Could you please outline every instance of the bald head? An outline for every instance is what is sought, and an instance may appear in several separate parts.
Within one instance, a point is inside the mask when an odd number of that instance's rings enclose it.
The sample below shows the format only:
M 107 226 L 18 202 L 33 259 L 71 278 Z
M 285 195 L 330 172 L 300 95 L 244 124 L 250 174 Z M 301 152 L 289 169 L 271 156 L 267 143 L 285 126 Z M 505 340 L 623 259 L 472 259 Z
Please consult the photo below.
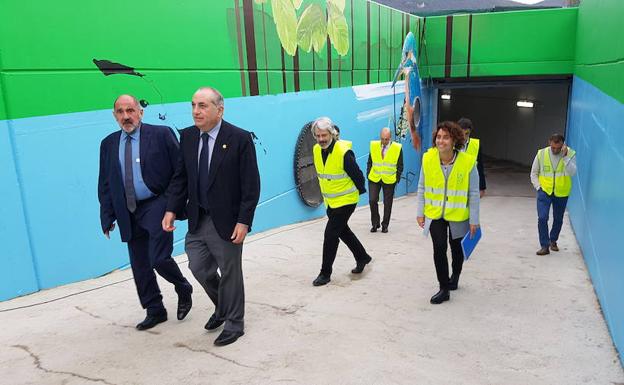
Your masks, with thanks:
M 115 100 L 113 114 L 121 129 L 128 133 L 133 133 L 140 124 L 143 114 L 143 110 L 137 99 L 131 95 L 124 94 L 120 96 Z
M 380 139 L 383 146 L 387 146 L 391 141 L 391 132 L 389 128 L 387 127 L 385 127 L 381 129 L 380 134 Z

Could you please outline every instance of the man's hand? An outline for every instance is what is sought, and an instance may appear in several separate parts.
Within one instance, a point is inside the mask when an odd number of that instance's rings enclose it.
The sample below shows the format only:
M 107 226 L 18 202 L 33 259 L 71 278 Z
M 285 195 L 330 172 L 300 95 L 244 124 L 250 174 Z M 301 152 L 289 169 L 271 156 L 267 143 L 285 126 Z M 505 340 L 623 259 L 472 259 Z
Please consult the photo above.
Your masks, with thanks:
M 240 223 L 237 223 L 231 236 L 232 243 L 237 244 L 242 244 L 248 232 L 248 225 Z
M 566 156 L 568 152 L 568 148 L 567 145 L 563 144 L 561 151 L 564 157 L 565 156 Z
M 115 223 L 112 223 L 109 229 L 105 231 L 104 230 L 104 235 L 105 235 L 107 239 L 111 239 L 110 238 L 109 232 L 112 232 L 115 228 Z
M 424 228 L 425 223 L 425 219 L 423 215 L 422 217 L 417 217 L 417 221 L 418 225 L 422 228 Z
M 172 212 L 168 211 L 167 211 L 164 216 L 162 222 L 162 227 L 165 232 L 172 232 L 177 228 L 174 226 L 174 222 L 176 218 L 176 214 Z
M 470 228 L 470 239 L 473 239 L 476 233 L 478 228 L 479 228 L 479 225 L 472 225 L 471 223 Z
M 485 195 L 485 190 L 480 190 L 480 198 L 483 198 Z

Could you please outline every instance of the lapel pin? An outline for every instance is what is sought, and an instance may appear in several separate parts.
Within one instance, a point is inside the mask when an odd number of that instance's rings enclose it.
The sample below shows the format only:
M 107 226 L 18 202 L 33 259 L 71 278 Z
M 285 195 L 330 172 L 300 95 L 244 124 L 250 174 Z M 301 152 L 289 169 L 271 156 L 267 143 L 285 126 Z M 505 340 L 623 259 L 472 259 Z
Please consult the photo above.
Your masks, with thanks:
M 227 145 L 225 144 L 223 144 L 222 148 L 225 149 L 227 149 Z

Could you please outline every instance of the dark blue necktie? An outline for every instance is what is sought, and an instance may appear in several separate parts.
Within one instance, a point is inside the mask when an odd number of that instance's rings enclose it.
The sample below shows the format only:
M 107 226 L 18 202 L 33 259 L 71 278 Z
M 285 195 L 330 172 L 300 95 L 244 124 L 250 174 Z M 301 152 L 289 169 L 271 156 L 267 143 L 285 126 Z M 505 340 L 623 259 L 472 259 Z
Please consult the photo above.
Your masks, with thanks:
M 208 210 L 208 184 L 209 162 L 209 136 L 206 132 L 201 134 L 202 144 L 202 148 L 200 154 L 199 160 L 198 181 L 198 188 L 199 204 L 204 210 Z
M 131 144 L 132 139 L 128 134 L 126 138 L 124 160 L 124 170 L 125 174 L 124 181 L 125 192 L 128 210 L 132 213 L 134 213 L 136 209 L 136 196 L 133 179 L 133 169 L 132 142 Z

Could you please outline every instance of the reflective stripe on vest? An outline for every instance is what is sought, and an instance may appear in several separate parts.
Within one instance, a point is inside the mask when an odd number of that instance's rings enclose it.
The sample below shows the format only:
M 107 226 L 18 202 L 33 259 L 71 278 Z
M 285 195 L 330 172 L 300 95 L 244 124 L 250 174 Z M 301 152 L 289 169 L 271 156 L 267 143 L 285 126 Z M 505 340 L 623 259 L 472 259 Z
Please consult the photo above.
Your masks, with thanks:
M 372 163 L 371 169 L 368 176 L 368 179 L 373 182 L 377 183 L 381 181 L 385 184 L 392 184 L 396 183 L 397 165 L 401 150 L 402 145 L 393 141 L 387 150 L 383 160 L 381 154 L 382 150 L 381 141 L 370 141 L 370 152 Z
M 557 197 L 566 197 L 570 195 L 572 184 L 572 178 L 566 173 L 565 164 L 562 157 L 558 164 L 556 169 L 553 169 L 550 157 L 550 147 L 546 147 L 538 151 L 539 173 L 538 179 L 542 190 L 549 195 L 553 194 Z M 568 156 L 574 156 L 575 152 L 572 148 L 568 148 Z
M 425 216 L 431 219 L 437 219 L 444 217 L 445 220 L 458 222 L 468 220 L 469 216 L 468 197 L 470 181 L 469 179 L 470 173 L 475 164 L 475 158 L 464 152 L 459 152 L 451 169 L 448 179 L 445 179 L 440 163 L 439 152 L 435 146 L 424 154 L 422 163 L 424 180 L 424 195 L 425 201 L 424 212 Z
M 313 148 L 313 157 L 321 191 L 324 198 L 325 204 L 331 208 L 336 208 L 351 204 L 356 204 L 359 200 L 359 193 L 354 183 L 344 170 L 344 156 L 349 149 L 349 145 L 340 141 L 336 141 L 332 151 L 328 156 L 324 165 L 322 158 L 321 147 L 316 143 Z

